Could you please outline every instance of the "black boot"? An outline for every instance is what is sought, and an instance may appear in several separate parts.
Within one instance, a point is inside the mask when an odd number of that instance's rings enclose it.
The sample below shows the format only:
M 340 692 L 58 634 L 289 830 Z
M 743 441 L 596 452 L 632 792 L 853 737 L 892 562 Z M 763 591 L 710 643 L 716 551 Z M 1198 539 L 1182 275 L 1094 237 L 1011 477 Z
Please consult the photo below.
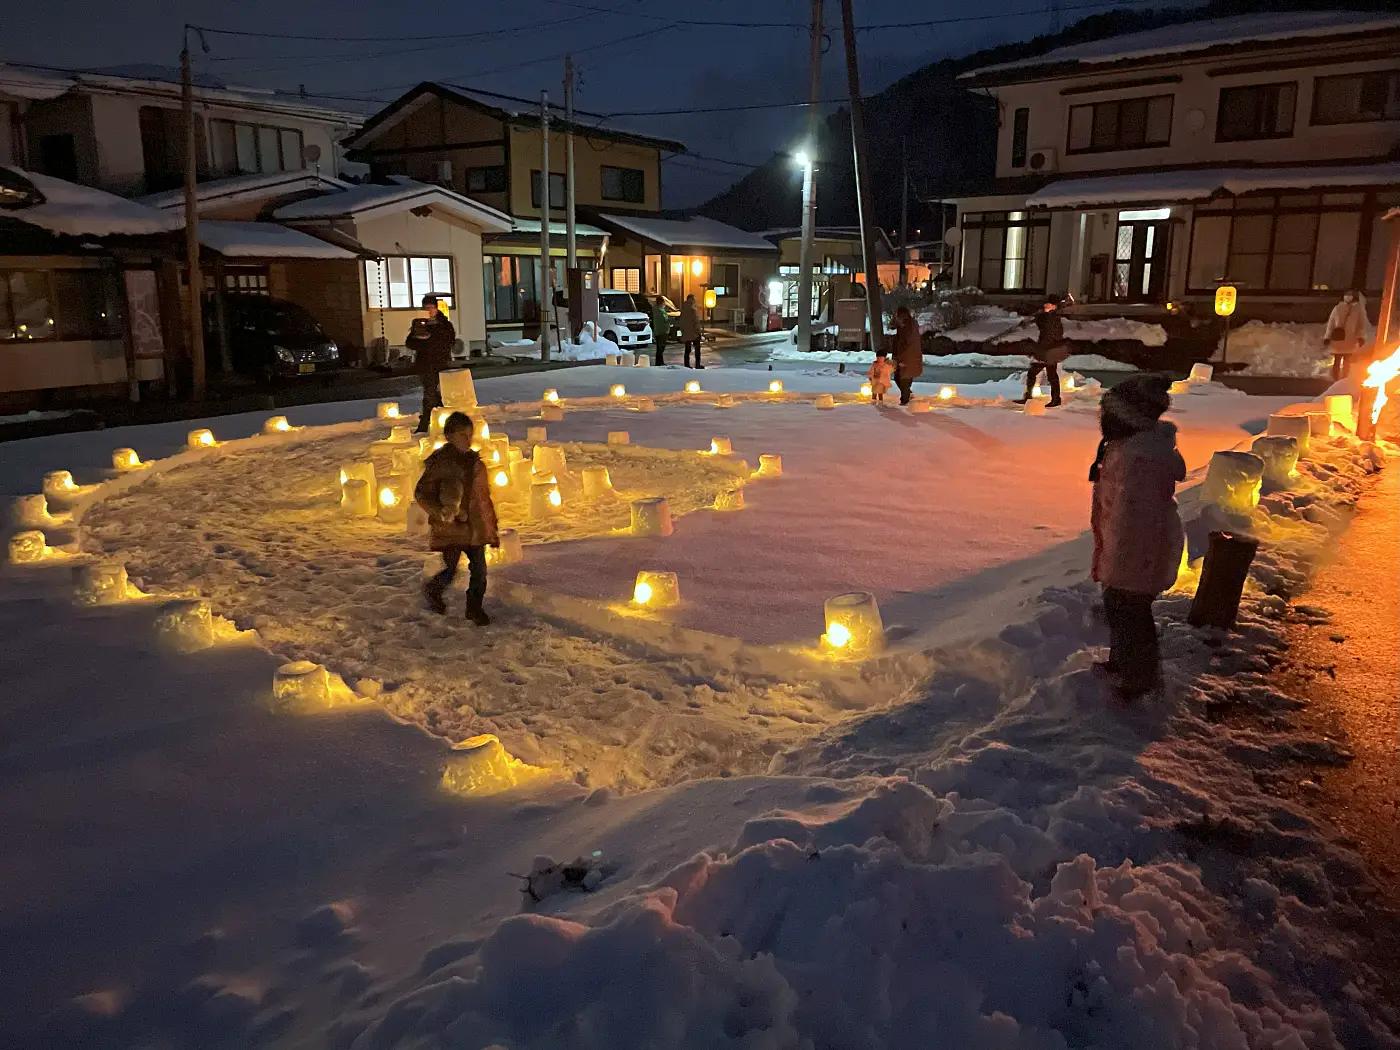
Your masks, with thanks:
M 444 615 L 448 612 L 444 597 L 444 586 L 434 579 L 426 582 L 423 587 L 423 595 L 429 610 L 439 615 Z
M 489 626 L 492 622 L 490 617 L 484 610 L 483 606 L 478 603 L 469 603 L 466 610 L 466 617 L 468 621 L 479 627 Z

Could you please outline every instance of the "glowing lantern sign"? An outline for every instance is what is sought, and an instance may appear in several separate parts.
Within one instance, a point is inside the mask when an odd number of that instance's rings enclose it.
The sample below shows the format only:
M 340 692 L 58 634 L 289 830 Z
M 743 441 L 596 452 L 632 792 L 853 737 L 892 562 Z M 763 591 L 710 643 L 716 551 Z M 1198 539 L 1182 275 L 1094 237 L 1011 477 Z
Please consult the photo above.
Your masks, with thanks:
M 878 652 L 884 646 L 884 635 L 882 623 L 875 597 L 868 592 L 854 592 L 836 596 L 826 601 L 824 607 L 826 629 L 822 641 L 829 650 L 844 655 L 857 656 Z
M 214 447 L 217 443 L 211 431 L 207 429 L 194 429 L 187 434 L 187 447 L 191 449 L 207 448 Z
M 638 606 L 654 609 L 667 608 L 677 605 L 680 599 L 677 574 L 673 572 L 647 571 L 638 571 L 634 585 L 633 603 Z
M 613 384 L 610 389 L 610 393 L 612 397 L 620 399 L 626 396 L 626 390 L 624 384 Z
M 673 527 L 668 503 L 665 497 L 649 497 L 632 501 L 630 508 L 631 521 L 630 528 L 631 533 L 636 536 L 663 537 L 672 535 Z
M 713 310 L 717 304 L 717 294 L 714 289 L 707 289 L 704 294 L 704 305 L 706 309 Z
M 732 454 L 732 445 L 731 441 L 728 437 L 718 436 L 712 439 L 709 454 L 714 455 L 728 455 Z
M 951 400 L 957 396 L 957 391 L 955 386 L 944 386 L 940 388 L 938 396 L 941 400 Z
M 400 416 L 400 410 L 397 402 L 382 402 L 377 405 L 376 412 L 377 419 L 389 420 L 398 419 Z
M 1228 353 L 1228 344 L 1230 328 L 1230 317 L 1235 311 L 1237 303 L 1237 289 L 1232 285 L 1225 284 L 1218 287 L 1216 291 L 1214 303 L 1215 313 L 1225 320 L 1221 352 L 1221 363 L 1226 362 Z
M 129 471 L 139 469 L 149 465 L 142 462 L 135 450 L 128 448 L 119 448 L 114 451 L 112 455 L 113 468 L 118 471 Z
M 562 505 L 562 498 L 556 481 L 552 480 L 545 481 L 537 480 L 531 485 L 530 504 L 530 512 L 533 517 L 542 519 L 555 516 L 560 513 Z
M 771 394 L 781 394 L 784 388 L 782 383 L 780 380 L 774 379 L 768 385 L 768 392 Z

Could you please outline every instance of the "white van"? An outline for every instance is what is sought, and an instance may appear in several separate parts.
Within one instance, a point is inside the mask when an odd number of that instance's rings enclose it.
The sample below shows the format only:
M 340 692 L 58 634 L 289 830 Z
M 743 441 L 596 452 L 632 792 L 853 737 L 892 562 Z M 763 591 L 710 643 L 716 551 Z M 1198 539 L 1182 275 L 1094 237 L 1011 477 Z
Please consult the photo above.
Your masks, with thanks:
M 615 344 L 622 350 L 631 350 L 652 345 L 653 336 L 649 314 L 639 308 L 628 292 L 601 289 L 598 293 L 598 310 L 597 331 L 599 339 L 605 339 Z M 566 333 L 571 330 L 567 305 L 560 296 L 556 296 L 559 329 Z

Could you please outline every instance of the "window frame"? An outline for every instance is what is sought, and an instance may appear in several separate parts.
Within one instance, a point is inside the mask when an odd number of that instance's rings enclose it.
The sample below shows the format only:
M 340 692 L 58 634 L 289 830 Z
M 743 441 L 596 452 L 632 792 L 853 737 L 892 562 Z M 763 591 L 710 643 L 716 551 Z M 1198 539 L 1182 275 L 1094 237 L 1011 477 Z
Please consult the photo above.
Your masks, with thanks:
M 422 311 L 421 299 L 423 295 L 432 294 L 447 302 L 450 310 L 456 308 L 458 301 L 456 290 L 455 257 L 439 255 L 431 256 L 381 255 L 378 259 L 363 259 L 362 270 L 365 281 L 364 301 L 366 309 L 387 311 Z M 413 264 L 415 261 L 426 261 L 429 288 L 418 290 Z M 406 284 L 408 288 L 408 301 L 406 305 L 393 306 L 393 288 L 396 283 Z M 433 264 L 446 262 L 448 290 L 444 291 L 437 287 L 438 268 Z M 392 262 L 403 262 L 404 282 L 393 282 L 389 277 Z M 371 284 L 377 284 L 382 289 L 383 301 L 377 306 L 371 296 Z M 371 268 L 382 268 L 383 282 L 378 281 L 379 272 L 371 277 Z
M 1033 286 L 1028 284 L 1015 288 L 1005 288 L 1007 231 L 1014 228 L 1025 231 L 1026 250 L 1024 274 L 1028 279 L 1034 272 L 1033 257 L 1035 252 L 1040 252 L 1045 265 L 1041 268 L 1048 283 L 1051 218 L 1049 211 L 1023 211 L 1001 211 L 969 213 L 961 218 L 961 228 L 979 230 L 976 287 L 990 294 L 1043 294 L 1046 290 L 1045 285 Z M 995 286 L 989 285 L 984 279 L 983 271 L 986 263 L 986 233 L 990 230 L 1001 230 L 1001 244 L 995 266 L 997 281 Z M 1043 231 L 1043 248 L 1039 247 L 1038 239 Z M 1010 219 L 1013 214 L 1023 215 L 1022 219 Z
M 466 168 L 463 174 L 463 187 L 468 194 L 477 193 L 505 194 L 508 190 L 509 182 L 507 166 L 502 165 L 479 165 Z M 483 188 L 475 189 L 471 186 L 472 177 L 479 174 L 483 176 Z M 493 187 L 492 175 L 498 176 L 496 180 L 499 184 Z
M 108 266 L 59 267 L 11 266 L 0 266 L 0 315 L 7 319 L 7 326 L 0 329 L 0 346 L 18 346 L 34 344 L 117 341 L 123 338 L 123 306 L 118 285 L 120 271 Z M 16 322 L 11 293 L 10 277 L 11 273 L 42 274 L 47 292 L 47 305 L 53 316 L 45 334 L 37 336 L 29 334 L 21 338 L 17 324 L 9 328 L 9 323 Z M 108 323 L 105 328 L 95 327 L 70 334 L 66 325 L 74 320 L 64 315 L 74 296 L 59 296 L 58 273 L 86 276 L 103 286 L 98 289 L 111 315 L 100 317 Z
M 237 120 L 229 117 L 210 117 L 208 122 L 209 162 L 210 170 L 220 177 L 228 177 L 251 174 L 272 174 L 306 170 L 304 131 L 299 128 Z M 221 166 L 215 152 L 221 126 L 229 128 L 233 147 L 232 168 Z M 246 170 L 240 166 L 240 128 L 251 133 L 254 170 Z M 277 147 L 276 168 L 266 168 L 264 161 L 264 138 L 266 133 L 271 133 Z M 284 136 L 295 136 L 298 147 L 295 167 L 288 166 L 287 151 L 284 147 Z
M 1389 121 L 1400 121 L 1400 70 L 1386 69 L 1315 77 L 1313 87 L 1311 111 L 1309 117 L 1309 125 L 1329 127 Z M 1397 106 L 1395 114 L 1391 116 L 1383 114 L 1375 117 L 1363 116 L 1340 120 L 1319 120 L 1319 105 L 1323 83 L 1350 80 L 1363 80 L 1368 77 L 1382 77 L 1394 82 L 1394 89 L 1388 89 L 1388 95 L 1393 91 Z
M 632 168 L 613 165 L 601 165 L 600 170 L 600 195 L 603 200 L 623 203 L 646 204 L 646 174 L 645 169 Z M 608 173 L 616 173 L 621 180 L 620 195 L 610 195 L 607 187 Z M 626 191 L 626 177 L 630 175 L 634 175 L 638 184 L 638 194 L 630 197 Z
M 1152 95 L 1134 96 L 1070 105 L 1066 128 L 1065 152 L 1066 156 L 1165 148 L 1171 146 L 1175 93 L 1170 92 Z M 1141 101 L 1144 105 L 1143 140 L 1141 144 L 1124 144 L 1122 113 L 1124 105 Z M 1115 143 L 1107 146 L 1094 146 L 1095 128 L 1098 123 L 1098 110 L 1108 107 L 1115 107 Z M 1149 116 L 1153 102 L 1167 101 L 1166 139 L 1158 141 L 1148 140 Z M 1074 123 L 1076 111 L 1089 110 L 1089 145 L 1077 149 L 1074 145 Z
M 1294 137 L 1297 128 L 1298 80 L 1254 84 L 1222 86 L 1218 93 L 1216 143 L 1229 143 L 1280 140 Z M 1249 135 L 1226 137 L 1224 131 L 1225 102 L 1227 95 L 1244 92 L 1265 92 L 1271 90 L 1280 91 L 1290 87 L 1292 91 L 1292 102 L 1287 132 L 1254 133 Z M 1260 108 L 1256 101 L 1255 110 L 1255 127 L 1259 124 Z
M 1016 168 L 1025 167 L 1029 153 L 1028 143 L 1029 115 L 1029 107 L 1018 107 L 1013 111 L 1010 159 L 1011 167 Z
M 741 280 L 739 263 L 719 262 L 711 264 L 710 271 L 711 287 L 716 293 L 717 298 L 736 298 L 739 294 L 739 285 Z M 720 277 L 728 277 L 732 275 L 734 279 L 732 284 L 727 281 L 720 281 Z
M 641 267 L 627 266 L 609 268 L 609 288 L 604 290 L 624 291 L 633 294 L 641 294 Z M 623 286 L 619 287 L 618 283 L 619 275 L 622 275 Z M 628 286 L 635 282 L 636 288 Z
M 550 202 L 548 206 L 550 210 L 558 210 L 566 207 L 566 187 L 565 174 L 551 171 L 549 180 L 550 186 Z M 541 169 L 531 169 L 530 176 L 530 187 L 531 207 L 542 211 L 540 200 L 541 184 Z M 554 190 L 556 183 L 556 178 L 559 190 L 558 203 L 555 202 Z

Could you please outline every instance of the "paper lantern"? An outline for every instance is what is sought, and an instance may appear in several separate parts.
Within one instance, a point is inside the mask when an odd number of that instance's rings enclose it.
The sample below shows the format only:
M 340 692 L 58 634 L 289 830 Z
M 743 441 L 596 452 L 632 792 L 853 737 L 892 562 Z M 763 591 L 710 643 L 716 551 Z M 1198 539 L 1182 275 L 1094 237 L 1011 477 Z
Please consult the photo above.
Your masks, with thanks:
M 955 386 L 945 385 L 940 388 L 938 395 L 940 400 L 951 400 L 957 396 L 957 390 Z
M 583 468 L 582 475 L 583 493 L 586 498 L 595 499 L 611 494 L 613 490 L 608 468 L 600 466 L 591 466 Z
M 215 447 L 217 443 L 210 429 L 201 428 L 189 431 L 187 435 L 187 448 L 194 449 Z
M 41 493 L 16 497 L 13 506 L 13 523 L 22 528 L 43 528 L 66 524 L 70 516 L 66 514 L 56 517 L 50 514 L 47 497 Z
M 615 384 L 610 387 L 610 393 L 612 397 L 620 399 L 626 396 L 626 390 L 624 384 Z
M 388 439 L 389 443 L 406 445 L 413 442 L 413 435 L 411 429 L 406 426 L 392 426 Z
M 651 364 L 650 358 L 646 355 L 642 355 L 637 357 L 635 364 L 636 367 L 649 367 Z
M 390 457 L 391 473 L 407 474 L 421 468 L 421 462 L 418 452 L 418 446 L 395 449 L 391 451 Z
M 302 660 L 281 665 L 274 674 L 273 693 L 275 705 L 283 709 L 304 708 L 324 708 L 330 706 L 330 678 L 326 666 Z
M 630 531 L 635 536 L 663 537 L 672 535 L 673 527 L 668 503 L 665 497 L 648 497 L 632 501 L 630 506 L 631 520 Z
M 36 530 L 26 530 L 14 534 L 9 540 L 8 557 L 11 564 L 31 564 L 43 561 L 48 555 L 48 549 L 44 533 Z
M 654 609 L 667 608 L 677 605 L 680 599 L 677 573 L 642 570 L 638 572 L 634 584 L 633 603 L 638 606 Z
M 494 734 L 480 734 L 454 745 L 445 764 L 442 783 L 444 789 L 457 795 L 468 796 L 482 796 L 495 794 L 516 787 L 523 775 L 527 776 L 534 770 L 508 754 Z
M 350 478 L 342 484 L 341 509 L 346 515 L 353 518 L 361 518 L 374 516 L 376 512 L 374 498 L 375 492 L 370 483 L 358 478 Z
M 542 400 L 547 403 L 556 404 L 560 401 L 560 397 L 556 389 L 552 388 L 547 388 L 542 395 Z
M 1295 475 L 1299 456 L 1296 439 L 1292 437 L 1262 436 L 1255 439 L 1251 447 L 1251 452 L 1263 461 L 1263 482 L 1276 489 L 1287 488 Z
M 1213 366 L 1203 362 L 1199 362 L 1192 365 L 1188 378 L 1188 382 L 1195 383 L 1207 383 L 1212 381 L 1213 377 Z
M 216 641 L 212 613 L 209 601 L 201 598 L 186 598 L 167 602 L 161 609 L 154 622 L 154 630 L 158 642 L 166 648 L 178 652 L 191 652 L 210 647 Z
M 698 381 L 690 380 L 685 383 L 684 387 L 685 393 L 697 393 L 701 392 L 701 385 Z
M 134 597 L 145 597 L 141 593 L 130 586 L 126 566 L 119 562 L 99 562 L 80 566 L 77 573 L 77 597 L 80 603 L 88 605 L 110 605 L 122 603 Z
M 535 444 L 533 451 L 533 464 L 536 475 L 562 475 L 567 471 L 565 451 L 558 444 Z
M 555 405 L 544 405 L 540 411 L 540 418 L 548 422 L 555 422 L 562 421 L 564 417 L 564 412 L 561 406 Z
M 562 499 L 557 482 L 553 480 L 537 480 L 532 483 L 530 491 L 530 512 L 533 518 L 542 519 L 558 515 L 562 507 Z
M 632 406 L 635 411 L 646 413 L 655 412 L 656 406 L 652 398 L 645 397 L 636 398 Z
M 610 431 L 607 435 L 607 443 L 610 445 L 628 445 L 630 441 L 630 435 L 628 431 Z
M 712 440 L 709 450 L 710 455 L 722 455 L 726 456 L 732 454 L 732 446 L 731 441 L 728 437 L 720 436 L 715 436 Z
M 342 485 L 351 480 L 357 479 L 366 482 L 372 489 L 375 485 L 376 474 L 373 462 L 368 460 L 350 461 L 341 464 L 339 470 L 339 480 Z
M 1310 451 L 1310 441 L 1312 430 L 1312 424 L 1306 416 L 1271 414 L 1268 418 L 1266 434 L 1270 436 L 1293 437 L 1297 442 L 1300 457 L 1306 457 Z
M 606 353 L 604 359 L 605 366 L 618 366 L 618 355 L 615 353 Z
M 1257 505 L 1263 477 L 1264 463 L 1260 457 L 1251 453 L 1222 451 L 1212 455 L 1201 492 L 1202 503 L 1214 506 L 1229 514 L 1250 516 Z M 1306 419 L 1299 418 L 1306 427 Z
M 859 391 L 860 395 L 867 398 L 873 396 L 873 386 L 869 383 L 864 383 L 860 386 Z
M 828 393 L 817 395 L 814 401 L 815 407 L 819 409 L 834 409 L 836 406 L 834 396 Z
M 544 443 L 547 439 L 547 428 L 540 426 L 532 426 L 527 428 L 526 437 L 527 443 L 533 444 Z
M 781 380 L 774 379 L 769 382 L 768 387 L 768 392 L 771 394 L 779 394 L 783 393 L 783 384 Z
M 718 395 L 715 402 L 716 408 L 725 408 L 732 407 L 735 403 L 732 394 L 724 393 Z
M 619 355 L 618 363 L 621 367 L 634 367 L 636 359 L 635 354 L 630 352 L 624 352 Z
M 79 493 L 79 486 L 76 485 L 70 472 L 66 470 L 49 471 L 44 475 L 42 489 L 45 496 L 50 500 L 58 501 L 74 499 Z
M 486 551 L 488 565 L 503 566 L 519 563 L 523 560 L 523 548 L 521 540 L 517 531 L 513 529 L 500 529 L 498 533 L 499 547 L 494 548 L 488 547 Z
M 400 418 L 400 410 L 398 402 L 381 402 L 376 407 L 376 418 L 383 420 L 391 420 Z
M 782 460 L 779 454 L 759 454 L 759 474 L 764 477 L 777 477 L 782 475 Z
M 376 500 L 378 517 L 382 521 L 393 524 L 399 524 L 406 520 L 408 504 L 412 501 L 412 492 L 407 475 L 390 473 L 378 486 Z
M 149 465 L 141 461 L 136 451 L 129 448 L 121 448 L 114 450 L 112 456 L 113 468 L 118 471 L 130 471 L 143 468 Z
M 721 491 L 717 493 L 712 507 L 718 511 L 735 511 L 743 508 L 745 504 L 742 488 L 734 488 Z
M 292 428 L 285 416 L 274 416 L 268 418 L 264 423 L 262 430 L 264 434 L 271 435 L 290 432 Z
M 468 410 L 477 407 L 478 403 L 471 372 L 467 369 L 452 369 L 439 373 L 439 385 L 443 406 L 450 411 Z
M 842 655 L 856 656 L 880 651 L 884 644 L 884 633 L 878 606 L 874 595 L 867 592 L 852 592 L 833 597 L 825 602 L 824 609 L 826 629 L 822 641 L 827 648 Z

